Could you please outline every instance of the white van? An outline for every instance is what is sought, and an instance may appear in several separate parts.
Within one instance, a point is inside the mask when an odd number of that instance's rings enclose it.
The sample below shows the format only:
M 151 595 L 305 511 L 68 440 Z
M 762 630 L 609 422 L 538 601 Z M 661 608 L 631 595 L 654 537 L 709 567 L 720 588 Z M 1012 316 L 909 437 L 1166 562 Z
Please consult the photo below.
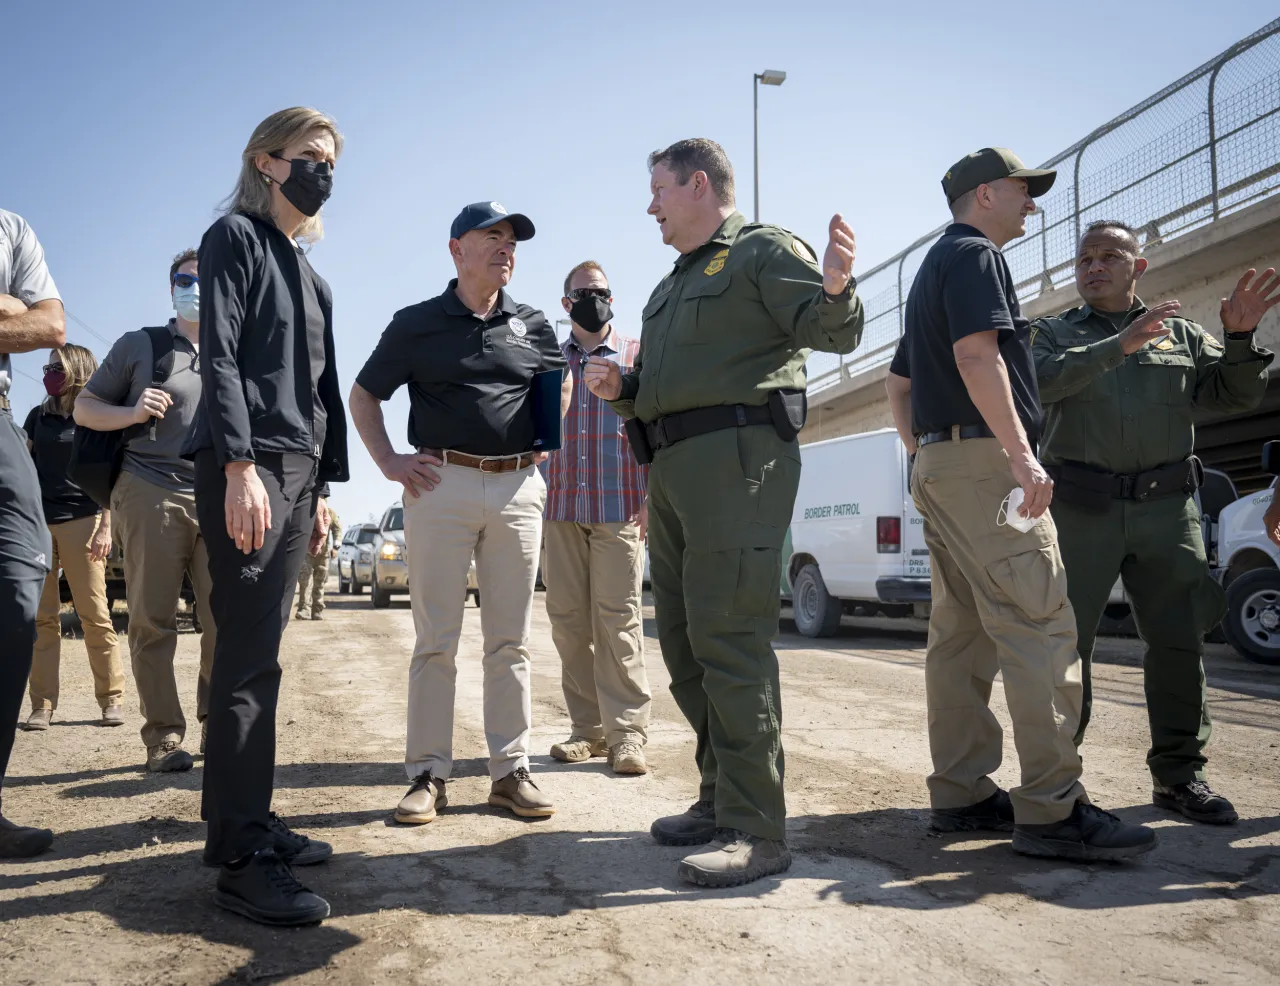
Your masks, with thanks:
M 858 607 L 894 616 L 911 615 L 915 604 L 930 602 L 930 559 L 923 535 L 923 519 L 914 507 L 908 489 L 909 458 L 895 430 L 885 429 L 803 445 L 801 449 L 802 470 L 792 521 L 783 552 L 782 595 L 791 599 L 797 628 L 808 637 L 828 636 L 836 631 L 842 615 Z

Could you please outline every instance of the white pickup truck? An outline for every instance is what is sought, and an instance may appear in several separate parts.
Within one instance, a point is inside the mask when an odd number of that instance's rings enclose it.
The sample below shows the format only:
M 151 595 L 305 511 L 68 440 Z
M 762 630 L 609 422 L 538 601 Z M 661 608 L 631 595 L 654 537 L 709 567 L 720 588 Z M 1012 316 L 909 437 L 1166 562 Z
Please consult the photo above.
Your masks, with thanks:
M 1280 550 L 1264 533 L 1263 515 L 1274 497 L 1275 482 L 1270 488 L 1241 497 L 1220 510 L 1216 525 L 1216 543 L 1210 546 L 1211 562 L 1227 593 L 1227 612 L 1222 623 L 1223 634 L 1231 645 L 1244 656 L 1260 663 L 1280 665 Z

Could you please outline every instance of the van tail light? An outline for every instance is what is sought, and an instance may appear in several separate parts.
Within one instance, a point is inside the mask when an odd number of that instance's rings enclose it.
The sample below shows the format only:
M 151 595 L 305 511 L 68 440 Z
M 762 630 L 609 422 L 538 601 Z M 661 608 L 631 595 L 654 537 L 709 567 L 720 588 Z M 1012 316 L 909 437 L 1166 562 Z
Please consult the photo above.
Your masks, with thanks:
M 876 519 L 877 553 L 901 553 L 901 519 L 896 516 L 881 516 Z

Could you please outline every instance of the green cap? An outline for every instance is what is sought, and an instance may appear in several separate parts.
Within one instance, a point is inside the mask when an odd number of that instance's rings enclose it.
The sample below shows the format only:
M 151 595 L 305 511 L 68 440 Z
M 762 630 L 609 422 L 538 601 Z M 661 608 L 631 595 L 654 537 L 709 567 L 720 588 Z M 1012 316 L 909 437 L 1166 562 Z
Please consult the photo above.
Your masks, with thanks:
M 987 147 L 965 156 L 948 170 L 941 183 L 949 204 L 982 184 L 987 184 L 1006 177 L 1022 178 L 1026 180 L 1029 194 L 1033 197 L 1038 197 L 1048 192 L 1054 183 L 1057 172 L 1051 169 L 1029 169 L 1010 149 L 998 147 Z

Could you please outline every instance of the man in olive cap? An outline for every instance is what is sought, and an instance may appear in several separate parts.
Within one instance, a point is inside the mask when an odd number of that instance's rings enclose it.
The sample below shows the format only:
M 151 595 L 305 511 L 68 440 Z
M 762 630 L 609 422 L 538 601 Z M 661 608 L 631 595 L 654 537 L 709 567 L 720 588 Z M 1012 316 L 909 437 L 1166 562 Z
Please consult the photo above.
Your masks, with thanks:
M 941 181 L 955 221 L 929 250 L 908 296 L 904 331 L 886 382 L 896 426 L 915 462 L 911 474 L 912 497 L 923 517 L 932 566 L 932 609 L 926 661 L 926 689 L 933 770 L 928 782 L 935 831 L 1012 831 L 1015 851 L 1080 860 L 1119 860 L 1152 850 L 1156 835 L 1091 805 L 1080 782 L 1081 764 L 1073 739 L 1081 715 L 1082 691 L 1075 622 L 1052 516 L 1047 513 L 1054 485 L 1037 458 L 1042 416 L 1029 332 L 1001 246 L 1024 233 L 1026 217 L 1057 176 L 1052 170 L 1028 169 L 1006 148 L 985 148 L 958 161 Z M 1021 767 L 1021 784 L 1006 794 L 990 779 L 1002 760 L 1002 731 L 988 704 L 996 672 L 1001 672 Z M 1009 496 L 1022 493 L 1022 506 L 1009 506 Z

